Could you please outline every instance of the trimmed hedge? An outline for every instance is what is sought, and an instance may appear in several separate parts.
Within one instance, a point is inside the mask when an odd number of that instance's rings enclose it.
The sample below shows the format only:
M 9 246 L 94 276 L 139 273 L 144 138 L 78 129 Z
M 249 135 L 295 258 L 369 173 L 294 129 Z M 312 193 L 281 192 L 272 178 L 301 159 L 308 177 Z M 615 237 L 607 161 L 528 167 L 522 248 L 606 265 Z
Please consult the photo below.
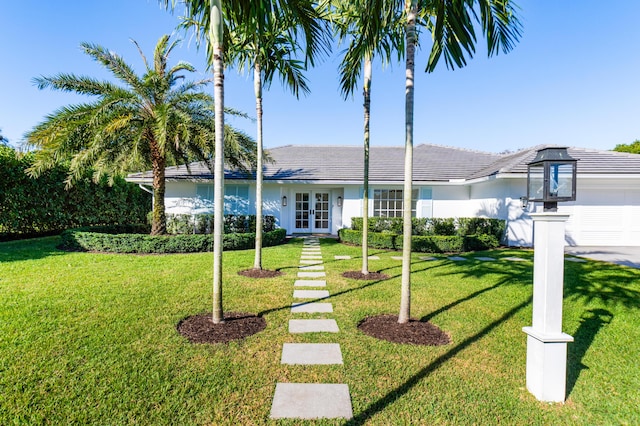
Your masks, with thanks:
M 56 234 L 66 229 L 92 225 L 102 225 L 143 222 L 151 204 L 151 196 L 133 184 L 125 182 L 122 178 L 116 177 L 112 186 L 108 185 L 105 178 L 98 183 L 93 183 L 91 170 L 87 170 L 84 176 L 74 186 L 67 190 L 64 182 L 68 173 L 68 167 L 60 165 L 45 171 L 37 178 L 31 178 L 24 171 L 33 164 L 34 153 L 21 154 L 9 147 L 0 144 L 0 240 L 6 240 Z
M 127 226 L 107 226 L 73 229 L 64 231 L 61 235 L 62 241 L 61 248 L 70 250 L 111 252 L 120 253 L 180 253 L 209 252 L 213 251 L 213 239 L 211 234 L 192 234 L 161 236 L 154 236 L 148 235 L 149 229 L 148 225 L 129 225 Z M 223 250 L 238 250 L 255 248 L 255 233 L 223 234 Z M 286 229 L 276 229 L 263 234 L 263 246 L 266 247 L 281 244 L 286 240 Z
M 432 235 L 428 236 L 418 236 L 414 235 L 412 238 L 412 251 L 427 253 L 445 253 L 484 250 L 495 248 L 499 246 L 498 240 L 492 235 L 472 235 L 462 236 L 454 235 L 436 236 Z M 387 232 L 380 233 L 374 232 L 370 232 L 368 236 L 369 246 L 370 248 L 398 250 L 402 249 L 403 236 Z M 362 242 L 362 232 L 346 228 L 339 230 L 339 235 L 340 241 L 349 244 L 360 245 Z
M 170 234 L 207 234 L 213 232 L 214 222 L 214 214 L 200 214 L 195 216 L 188 214 L 167 214 L 167 232 Z M 255 233 L 256 227 L 256 215 L 224 215 L 224 234 L 239 233 Z M 276 221 L 274 216 L 266 214 L 263 218 L 263 232 L 269 232 L 276 229 Z
M 506 228 L 506 222 L 500 219 L 486 218 L 412 218 L 412 234 L 422 236 L 452 236 L 491 235 L 498 241 L 502 241 Z M 382 232 L 386 232 L 399 235 L 403 233 L 403 218 L 369 217 L 369 231 L 378 233 Z M 351 229 L 361 232 L 363 220 L 362 217 L 353 217 Z

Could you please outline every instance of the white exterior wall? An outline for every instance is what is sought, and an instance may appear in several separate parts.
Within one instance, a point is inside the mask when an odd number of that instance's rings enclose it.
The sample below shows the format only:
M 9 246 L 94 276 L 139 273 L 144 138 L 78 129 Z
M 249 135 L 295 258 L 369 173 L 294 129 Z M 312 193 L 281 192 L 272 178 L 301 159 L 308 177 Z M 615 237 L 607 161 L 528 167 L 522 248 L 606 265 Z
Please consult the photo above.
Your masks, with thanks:
M 579 178 L 577 184 L 577 201 L 559 204 L 559 212 L 571 215 L 566 227 L 566 244 L 571 245 L 615 245 L 640 246 L 640 184 L 629 180 L 598 178 Z M 425 186 L 432 189 L 432 217 L 487 217 L 507 220 L 506 243 L 511 246 L 531 246 L 533 239 L 533 223 L 528 213 L 542 209 L 542 203 L 532 203 L 524 210 L 519 198 L 526 195 L 526 178 L 499 178 L 468 185 L 439 185 Z M 330 196 L 330 234 L 336 234 L 340 228 L 351 226 L 351 218 L 362 216 L 361 185 L 354 184 L 338 186 L 328 186 L 305 184 L 285 184 L 265 183 L 263 188 L 264 214 L 275 216 L 279 226 L 287 229 L 288 233 L 295 233 L 295 192 L 309 191 L 329 192 Z M 196 182 L 166 182 L 166 212 L 176 214 L 190 214 L 197 206 L 193 203 L 196 196 Z M 249 182 L 250 214 L 255 214 L 255 185 Z M 402 189 L 400 185 L 371 185 L 371 195 L 375 188 Z M 282 196 L 288 197 L 288 207 L 282 207 Z M 421 216 L 421 202 L 418 201 L 417 216 Z M 373 215 L 373 200 L 370 196 L 370 211 Z M 342 197 L 343 205 L 338 207 L 338 197 Z
M 193 182 L 174 182 L 166 181 L 165 198 L 165 210 L 167 214 L 191 214 L 193 209 L 197 207 L 194 202 L 196 195 L 196 184 Z

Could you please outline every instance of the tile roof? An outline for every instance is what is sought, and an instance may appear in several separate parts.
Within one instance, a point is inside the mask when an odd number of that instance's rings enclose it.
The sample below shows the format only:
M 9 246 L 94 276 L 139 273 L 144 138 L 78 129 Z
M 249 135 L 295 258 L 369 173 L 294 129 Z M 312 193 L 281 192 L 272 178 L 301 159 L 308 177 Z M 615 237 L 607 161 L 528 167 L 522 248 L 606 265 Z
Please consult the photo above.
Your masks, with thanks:
M 499 154 L 427 144 L 414 146 L 414 182 L 444 182 L 476 179 L 501 174 L 527 174 L 527 163 L 533 160 L 538 149 L 551 145 L 541 145 L 513 153 Z M 267 150 L 274 162 L 265 165 L 264 181 L 274 180 L 291 181 L 330 181 L 361 182 L 363 178 L 363 146 L 322 146 L 288 145 Z M 569 148 L 570 155 L 578 160 L 578 174 L 631 174 L 640 176 L 640 155 L 578 148 Z M 385 147 L 370 148 L 370 182 L 402 182 L 404 173 L 404 147 Z M 168 167 L 166 173 L 167 180 L 196 179 L 213 179 L 211 171 L 206 163 L 198 162 L 188 166 Z M 151 171 L 129 174 L 128 180 L 136 182 L 145 181 L 151 178 Z M 226 179 L 250 179 L 254 178 L 236 171 L 225 170 Z

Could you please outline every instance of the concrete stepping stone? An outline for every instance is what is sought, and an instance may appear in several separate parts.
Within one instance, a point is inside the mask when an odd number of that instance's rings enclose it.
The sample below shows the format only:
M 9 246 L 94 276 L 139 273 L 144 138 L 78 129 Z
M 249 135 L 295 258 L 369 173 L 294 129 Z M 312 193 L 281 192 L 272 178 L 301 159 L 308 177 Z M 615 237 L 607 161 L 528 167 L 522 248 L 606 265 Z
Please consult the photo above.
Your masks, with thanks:
M 315 264 L 317 265 L 313 265 L 299 266 L 299 270 L 312 270 L 321 271 L 325 269 L 323 265 L 321 264 Z
M 323 260 L 314 260 L 302 259 L 301 261 L 300 259 L 300 264 L 309 265 L 316 265 L 324 263 L 321 261 Z
M 571 262 L 584 263 L 586 262 L 586 260 L 581 258 L 571 257 L 567 257 L 566 260 Z
M 331 303 L 319 303 L 315 302 L 313 303 L 296 303 L 292 304 L 291 311 L 293 313 L 333 313 L 333 308 Z
M 352 407 L 348 385 L 344 384 L 298 383 L 277 383 L 270 413 L 270 418 L 275 419 L 303 419 L 338 418 L 351 419 L 353 415 Z
M 511 261 L 515 261 L 519 262 L 522 261 L 526 261 L 526 259 L 518 257 L 504 257 L 503 260 Z
M 351 259 L 351 256 L 345 255 L 335 255 L 334 258 L 336 260 L 347 260 Z
M 437 260 L 437 258 L 432 256 L 422 256 L 418 259 L 425 261 L 430 261 Z
M 326 281 L 324 280 L 296 280 L 294 284 L 295 287 L 326 287 Z
M 482 261 L 494 261 L 497 259 L 490 257 L 475 257 L 474 259 Z
M 307 248 L 302 250 L 302 254 L 312 254 L 319 255 L 321 252 L 320 248 L 313 249 L 311 248 Z
M 368 259 L 371 260 L 380 260 L 380 257 L 375 255 L 371 255 L 373 256 L 368 256 Z
M 294 298 L 325 298 L 329 297 L 329 291 L 325 290 L 294 290 L 293 295 Z
M 289 333 L 293 333 L 295 334 L 299 333 L 322 332 L 337 333 L 339 330 L 337 323 L 334 319 L 293 319 L 289 321 Z
M 342 356 L 339 343 L 284 343 L 282 353 L 281 364 L 294 365 L 328 365 L 343 364 Z
M 323 272 L 298 272 L 297 275 L 300 278 L 312 278 L 325 277 L 327 273 Z
M 314 259 L 322 259 L 322 256 L 320 255 L 303 255 L 302 254 L 301 259 L 305 259 L 309 260 Z
M 466 261 L 467 259 L 467 258 L 459 256 L 452 256 L 447 258 L 450 260 L 455 261 Z
M 401 260 L 403 259 L 402 256 L 391 256 L 391 259 L 396 260 Z

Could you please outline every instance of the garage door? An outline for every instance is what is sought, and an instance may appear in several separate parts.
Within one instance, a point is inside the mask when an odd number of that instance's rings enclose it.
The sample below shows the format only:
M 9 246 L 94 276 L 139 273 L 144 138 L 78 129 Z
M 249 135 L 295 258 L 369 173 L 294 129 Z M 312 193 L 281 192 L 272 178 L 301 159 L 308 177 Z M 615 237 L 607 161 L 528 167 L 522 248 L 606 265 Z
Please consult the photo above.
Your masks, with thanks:
M 584 189 L 578 194 L 578 198 L 572 207 L 567 206 L 571 211 L 571 217 L 567 227 L 567 241 L 570 245 L 617 246 L 640 246 L 640 189 L 609 189 L 605 191 L 601 189 Z

